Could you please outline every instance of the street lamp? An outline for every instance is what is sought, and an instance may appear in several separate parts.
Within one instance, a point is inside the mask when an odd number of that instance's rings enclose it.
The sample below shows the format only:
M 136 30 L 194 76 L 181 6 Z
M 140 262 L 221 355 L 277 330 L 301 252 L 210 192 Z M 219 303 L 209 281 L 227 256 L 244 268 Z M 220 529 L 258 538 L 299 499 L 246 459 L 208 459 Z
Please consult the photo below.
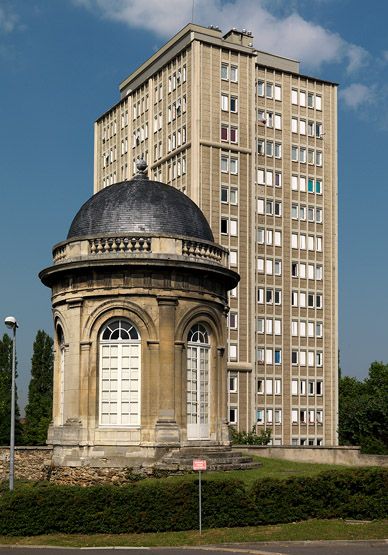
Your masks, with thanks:
M 5 318 L 5 324 L 8 328 L 13 330 L 13 341 L 12 364 L 12 371 L 11 394 L 11 416 L 10 439 L 10 458 L 9 481 L 9 490 L 13 492 L 14 486 L 14 463 L 15 441 L 15 401 L 16 379 L 16 329 L 18 326 L 17 322 L 15 318 L 11 316 Z

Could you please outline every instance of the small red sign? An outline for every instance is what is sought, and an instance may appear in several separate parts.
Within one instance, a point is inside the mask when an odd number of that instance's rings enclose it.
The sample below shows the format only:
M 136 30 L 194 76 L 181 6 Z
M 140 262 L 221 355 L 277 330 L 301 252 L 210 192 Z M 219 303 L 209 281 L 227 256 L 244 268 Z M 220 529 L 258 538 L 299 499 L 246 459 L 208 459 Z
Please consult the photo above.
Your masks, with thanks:
M 193 460 L 193 470 L 196 471 L 205 471 L 207 467 L 207 461 L 205 460 Z

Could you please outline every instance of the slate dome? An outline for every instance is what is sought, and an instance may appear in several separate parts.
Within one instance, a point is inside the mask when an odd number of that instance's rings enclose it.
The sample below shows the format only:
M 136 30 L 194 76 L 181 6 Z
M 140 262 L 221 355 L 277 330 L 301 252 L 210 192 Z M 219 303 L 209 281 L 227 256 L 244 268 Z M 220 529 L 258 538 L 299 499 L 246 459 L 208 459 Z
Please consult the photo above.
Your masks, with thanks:
M 156 181 L 150 181 L 144 173 L 140 173 L 131 180 L 114 184 L 100 191 L 90 198 L 80 209 L 74 218 L 69 230 L 67 239 L 102 235 L 140 233 L 149 234 L 184 236 L 214 242 L 213 233 L 204 215 L 197 205 L 187 196 L 173 187 Z

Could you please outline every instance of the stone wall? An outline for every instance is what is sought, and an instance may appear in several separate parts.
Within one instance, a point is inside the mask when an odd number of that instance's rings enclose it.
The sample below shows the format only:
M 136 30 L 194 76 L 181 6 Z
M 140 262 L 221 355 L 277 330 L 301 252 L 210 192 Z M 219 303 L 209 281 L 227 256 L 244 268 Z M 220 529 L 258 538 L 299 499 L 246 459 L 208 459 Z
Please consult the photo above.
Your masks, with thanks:
M 154 474 L 151 466 L 145 464 L 137 468 L 133 468 L 129 466 L 123 467 L 105 467 L 79 466 L 71 467 L 67 466 L 61 467 L 54 467 L 52 464 L 52 457 L 53 451 L 52 447 L 35 446 L 33 447 L 16 447 L 15 452 L 15 479 L 20 480 L 38 481 L 47 480 L 54 484 L 65 485 L 74 485 L 89 486 L 107 483 L 117 484 L 118 485 L 138 480 L 144 477 Z M 9 481 L 9 447 L 0 447 L 0 481 Z
M 286 446 L 253 446 L 245 445 L 243 446 L 233 446 L 236 450 L 245 452 L 249 454 L 268 458 L 281 459 L 299 462 L 330 464 L 335 464 L 349 466 L 388 466 L 388 456 L 382 455 L 368 455 L 360 453 L 360 447 L 351 446 L 347 447 L 341 446 L 342 447 Z
M 151 466 L 147 465 L 137 468 L 125 467 L 96 467 L 88 466 L 66 467 L 53 467 L 52 462 L 52 447 L 17 447 L 15 451 L 15 479 L 35 481 L 47 480 L 54 484 L 91 486 L 105 483 L 122 484 L 130 482 L 146 476 L 153 475 L 153 470 Z M 350 466 L 381 466 L 388 467 L 388 456 L 378 455 L 361 455 L 359 447 L 304 447 L 260 446 L 235 446 L 234 449 L 252 455 L 270 458 L 288 460 L 299 462 L 336 464 Z M 0 481 L 9 481 L 9 447 L 0 447 Z

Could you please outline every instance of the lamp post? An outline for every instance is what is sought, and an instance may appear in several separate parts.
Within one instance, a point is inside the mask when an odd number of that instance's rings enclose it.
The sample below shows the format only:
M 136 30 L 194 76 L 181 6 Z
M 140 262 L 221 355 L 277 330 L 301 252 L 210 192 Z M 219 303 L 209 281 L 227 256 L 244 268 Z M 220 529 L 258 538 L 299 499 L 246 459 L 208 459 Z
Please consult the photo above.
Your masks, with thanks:
M 16 374 L 16 329 L 18 326 L 17 322 L 15 318 L 11 316 L 5 318 L 5 325 L 13 331 L 13 340 L 12 363 L 12 371 L 11 394 L 11 416 L 10 439 L 10 457 L 9 480 L 9 490 L 13 492 L 14 486 L 14 463 L 15 441 L 15 406 Z

